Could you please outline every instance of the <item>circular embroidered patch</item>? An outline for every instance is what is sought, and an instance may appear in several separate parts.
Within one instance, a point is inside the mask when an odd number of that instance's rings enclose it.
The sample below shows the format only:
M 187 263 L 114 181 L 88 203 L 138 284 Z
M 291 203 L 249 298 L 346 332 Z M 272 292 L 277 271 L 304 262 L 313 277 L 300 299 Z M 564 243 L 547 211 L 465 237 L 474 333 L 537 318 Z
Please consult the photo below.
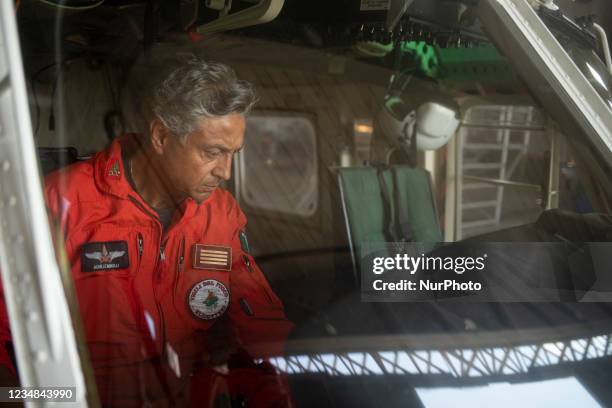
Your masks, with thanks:
M 216 280 L 211 279 L 202 281 L 193 286 L 188 296 L 188 302 L 191 312 L 197 317 L 204 320 L 209 320 L 214 319 L 220 316 L 225 312 L 229 305 L 230 293 L 224 284 Z

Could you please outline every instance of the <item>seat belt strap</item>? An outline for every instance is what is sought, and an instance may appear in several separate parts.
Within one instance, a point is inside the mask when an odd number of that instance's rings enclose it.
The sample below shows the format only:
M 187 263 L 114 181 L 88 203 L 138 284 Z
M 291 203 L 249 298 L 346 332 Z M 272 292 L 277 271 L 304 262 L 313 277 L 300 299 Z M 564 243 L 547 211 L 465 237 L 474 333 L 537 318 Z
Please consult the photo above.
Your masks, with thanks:
M 413 242 L 415 239 L 411 222 L 410 221 L 410 215 L 408 205 L 402 206 L 401 201 L 400 184 L 398 178 L 398 168 L 392 168 L 390 170 L 392 177 L 395 193 L 394 197 L 395 201 L 396 225 L 395 227 L 397 232 L 396 234 L 401 242 Z
M 393 209 L 394 205 L 394 199 L 390 190 L 386 183 L 384 175 L 387 170 L 382 166 L 377 168 L 377 174 L 382 195 L 384 203 L 385 217 L 387 224 L 385 235 L 389 238 L 394 242 L 398 242 L 399 237 L 396 230 L 395 226 L 394 213 Z

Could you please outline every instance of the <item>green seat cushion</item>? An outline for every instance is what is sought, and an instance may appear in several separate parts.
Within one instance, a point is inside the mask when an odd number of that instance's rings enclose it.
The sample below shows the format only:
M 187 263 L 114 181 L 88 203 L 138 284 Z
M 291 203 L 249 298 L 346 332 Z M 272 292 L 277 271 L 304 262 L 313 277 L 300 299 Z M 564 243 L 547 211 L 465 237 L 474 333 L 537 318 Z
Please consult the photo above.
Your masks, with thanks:
M 382 178 L 392 198 L 391 202 L 387 203 L 384 197 L 377 169 L 368 167 L 350 168 L 343 168 L 338 170 L 338 174 L 346 213 L 349 223 L 352 241 L 356 244 L 360 242 L 384 242 L 393 240 L 389 233 L 389 222 L 397 229 L 398 218 L 395 206 L 399 203 L 405 219 L 409 221 L 413 241 L 437 243 L 442 239 L 430 185 L 429 175 L 425 170 L 406 166 L 395 166 L 383 171 Z M 385 219 L 389 216 L 390 220 Z M 396 183 L 398 187 L 396 192 Z

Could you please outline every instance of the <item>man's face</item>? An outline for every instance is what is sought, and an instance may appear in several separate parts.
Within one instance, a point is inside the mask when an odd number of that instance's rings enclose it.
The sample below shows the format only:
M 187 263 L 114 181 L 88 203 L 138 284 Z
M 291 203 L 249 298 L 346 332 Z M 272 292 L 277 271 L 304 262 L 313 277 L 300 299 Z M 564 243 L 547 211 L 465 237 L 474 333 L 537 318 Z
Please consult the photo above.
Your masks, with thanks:
M 183 145 L 179 139 L 171 135 L 164 144 L 159 165 L 162 170 L 166 187 L 171 197 L 177 203 L 188 197 L 193 198 L 196 202 L 200 203 L 210 196 L 214 190 L 222 181 L 229 180 L 231 173 L 233 155 L 243 147 L 245 127 L 245 120 L 242 114 L 231 114 L 220 118 L 202 120 L 199 129 L 190 134 Z

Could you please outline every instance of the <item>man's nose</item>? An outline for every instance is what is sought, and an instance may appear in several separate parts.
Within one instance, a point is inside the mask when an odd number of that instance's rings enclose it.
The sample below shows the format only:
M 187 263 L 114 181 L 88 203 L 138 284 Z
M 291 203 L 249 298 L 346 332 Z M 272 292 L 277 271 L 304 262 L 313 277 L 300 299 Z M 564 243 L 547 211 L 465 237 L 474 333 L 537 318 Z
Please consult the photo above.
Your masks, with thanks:
M 219 178 L 225 181 L 229 180 L 231 178 L 232 158 L 233 154 L 225 154 L 218 160 L 214 170 L 214 175 Z

